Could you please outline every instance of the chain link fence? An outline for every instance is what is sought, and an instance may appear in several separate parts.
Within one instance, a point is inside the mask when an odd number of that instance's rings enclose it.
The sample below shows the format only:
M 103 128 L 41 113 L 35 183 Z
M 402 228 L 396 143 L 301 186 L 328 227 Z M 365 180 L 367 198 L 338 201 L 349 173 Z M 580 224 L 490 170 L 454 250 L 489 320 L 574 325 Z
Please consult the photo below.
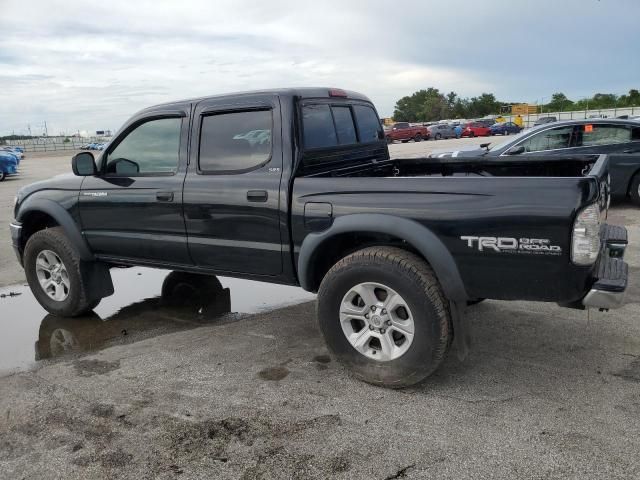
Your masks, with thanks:
M 71 137 L 42 137 L 31 139 L 6 141 L 6 144 L 14 146 L 20 146 L 24 148 L 25 152 L 41 152 L 54 151 L 77 150 L 86 145 L 92 143 L 106 143 L 110 141 L 110 137 L 89 137 L 85 138 Z

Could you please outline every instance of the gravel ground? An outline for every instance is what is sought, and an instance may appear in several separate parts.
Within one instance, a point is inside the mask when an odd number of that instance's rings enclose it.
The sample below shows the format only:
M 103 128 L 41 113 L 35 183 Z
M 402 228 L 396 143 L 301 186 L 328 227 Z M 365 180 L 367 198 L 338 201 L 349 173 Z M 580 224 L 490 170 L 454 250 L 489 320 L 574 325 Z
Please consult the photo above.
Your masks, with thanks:
M 628 226 L 631 244 L 625 256 L 632 269 L 627 306 L 607 313 L 571 310 L 540 303 L 487 301 L 468 309 L 474 341 L 470 356 L 462 363 L 451 353 L 442 368 L 422 386 L 400 391 L 383 390 L 355 380 L 329 357 L 314 323 L 314 303 L 307 303 L 252 316 L 227 317 L 183 330 L 134 341 L 112 342 L 101 350 L 39 362 L 31 369 L 0 377 L 0 478 L 167 478 L 343 478 L 384 479 L 407 478 L 595 478 L 640 478 L 640 281 L 640 221 L 637 208 L 619 204 L 610 211 L 610 222 Z M 392 145 L 392 153 L 406 155 L 435 143 Z M 0 184 L 3 206 L 17 181 Z M 147 320 L 160 314 L 153 311 L 133 314 L 128 322 L 143 314 Z M 25 166 L 24 172 L 34 181 L 36 174 Z

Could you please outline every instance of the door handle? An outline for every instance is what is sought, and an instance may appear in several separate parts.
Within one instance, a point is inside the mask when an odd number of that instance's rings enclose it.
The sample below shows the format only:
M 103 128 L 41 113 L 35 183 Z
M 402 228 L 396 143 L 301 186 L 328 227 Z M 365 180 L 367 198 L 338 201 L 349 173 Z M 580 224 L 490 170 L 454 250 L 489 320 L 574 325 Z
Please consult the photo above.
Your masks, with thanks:
M 174 193 L 172 192 L 163 191 L 159 191 L 157 192 L 156 193 L 156 199 L 159 201 L 164 201 L 168 202 L 173 201 L 174 197 Z
M 247 193 L 247 200 L 251 202 L 266 202 L 268 198 L 268 194 L 267 191 L 263 190 L 249 190 Z

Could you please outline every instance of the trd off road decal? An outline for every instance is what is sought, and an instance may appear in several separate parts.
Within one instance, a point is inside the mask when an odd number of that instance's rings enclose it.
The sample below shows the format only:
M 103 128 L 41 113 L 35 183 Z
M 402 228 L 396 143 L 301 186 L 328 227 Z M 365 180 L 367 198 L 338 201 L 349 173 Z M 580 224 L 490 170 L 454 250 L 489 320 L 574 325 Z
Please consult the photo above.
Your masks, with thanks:
M 545 255 L 560 255 L 562 251 L 561 247 L 557 245 L 552 245 L 550 239 L 522 238 L 500 237 L 461 236 L 460 239 L 466 242 L 467 247 L 481 251 L 492 251 L 500 253 L 534 254 Z

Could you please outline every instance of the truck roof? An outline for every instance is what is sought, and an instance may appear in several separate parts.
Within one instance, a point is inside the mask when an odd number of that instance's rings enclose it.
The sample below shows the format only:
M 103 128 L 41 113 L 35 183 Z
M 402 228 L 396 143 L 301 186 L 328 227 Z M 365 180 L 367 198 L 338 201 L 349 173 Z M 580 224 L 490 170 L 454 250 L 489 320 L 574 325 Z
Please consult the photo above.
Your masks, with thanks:
M 331 98 L 330 91 L 334 90 L 338 90 L 346 93 L 348 99 L 361 100 L 370 102 L 370 99 L 364 95 L 357 92 L 341 89 L 334 87 L 299 87 L 295 88 L 278 88 L 261 90 L 257 90 L 233 92 L 168 102 L 151 106 L 142 110 L 138 113 L 158 108 L 188 103 L 196 103 L 204 100 L 237 96 L 242 95 L 268 94 L 277 95 L 281 97 L 299 97 L 303 99 L 308 98 Z M 336 96 L 336 98 L 345 98 L 341 97 Z

